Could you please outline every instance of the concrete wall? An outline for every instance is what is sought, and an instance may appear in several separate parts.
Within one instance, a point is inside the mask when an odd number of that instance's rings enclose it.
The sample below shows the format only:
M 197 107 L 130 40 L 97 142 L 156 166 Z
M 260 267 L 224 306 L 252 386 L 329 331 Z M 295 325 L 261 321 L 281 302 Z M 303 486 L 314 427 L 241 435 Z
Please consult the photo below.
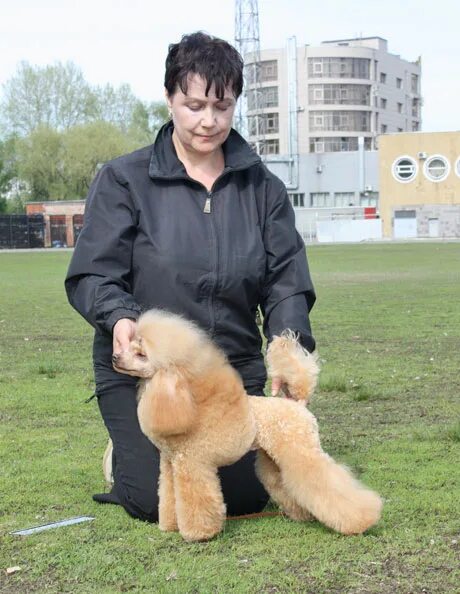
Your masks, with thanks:
M 372 240 L 378 240 L 382 238 L 382 227 L 381 220 L 377 219 L 343 220 L 317 221 L 317 238 L 318 242 L 356 242 Z
M 298 157 L 299 172 L 297 188 L 288 188 L 291 192 L 305 193 L 305 207 L 310 205 L 309 198 L 311 193 L 328 192 L 332 194 L 336 192 L 354 192 L 355 196 L 353 205 L 360 206 L 360 193 L 365 192 L 367 188 L 372 188 L 371 192 L 379 192 L 379 178 L 378 151 L 352 151 L 350 152 L 320 153 L 303 154 Z M 286 183 L 289 181 L 289 168 L 287 164 L 288 158 L 286 154 L 284 163 L 279 161 L 284 157 L 279 157 L 275 162 L 267 158 L 266 164 L 269 169 Z

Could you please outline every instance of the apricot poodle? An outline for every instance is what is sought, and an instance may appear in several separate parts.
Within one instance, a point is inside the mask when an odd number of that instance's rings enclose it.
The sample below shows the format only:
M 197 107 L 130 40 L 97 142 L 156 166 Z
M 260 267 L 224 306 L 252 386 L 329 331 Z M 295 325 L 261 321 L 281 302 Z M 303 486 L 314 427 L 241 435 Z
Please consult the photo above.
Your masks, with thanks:
M 315 387 L 318 369 L 315 357 L 303 350 L 291 332 L 273 339 L 267 354 L 269 374 L 282 378 L 288 398 L 247 396 L 238 374 L 205 332 L 188 320 L 164 311 L 152 310 L 142 315 L 137 324 L 137 333 L 128 350 L 114 357 L 114 366 L 118 371 L 142 378 L 139 392 L 138 413 L 141 429 L 160 451 L 159 510 L 159 528 L 165 531 L 179 530 L 185 540 L 194 541 L 210 539 L 222 530 L 226 515 L 226 511 L 217 471 L 218 467 L 234 463 L 251 449 L 257 448 L 256 472 L 269 494 L 287 516 L 295 520 L 317 519 L 329 527 L 344 534 L 360 534 L 378 521 L 382 504 L 379 496 L 359 483 L 346 468 L 338 464 L 321 449 L 315 417 L 306 409 L 305 404 Z

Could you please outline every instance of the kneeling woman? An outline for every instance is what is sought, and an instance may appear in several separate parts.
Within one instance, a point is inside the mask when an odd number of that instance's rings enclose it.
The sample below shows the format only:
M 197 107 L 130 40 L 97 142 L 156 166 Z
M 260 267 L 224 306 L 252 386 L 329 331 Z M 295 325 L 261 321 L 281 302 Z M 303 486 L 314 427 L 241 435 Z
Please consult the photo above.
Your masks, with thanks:
M 246 390 L 252 395 L 263 395 L 266 375 L 256 315 L 259 306 L 264 317 L 264 333 L 268 340 L 288 328 L 298 333 L 305 349 L 314 350 L 308 316 L 315 299 L 307 264 L 304 245 L 294 226 L 294 214 L 284 184 L 266 168 L 256 153 L 231 126 L 237 100 L 243 89 L 243 60 L 229 43 L 202 33 L 184 36 L 179 43 L 170 45 L 166 62 L 165 91 L 171 119 L 159 132 L 154 145 L 107 162 L 98 173 L 88 194 L 84 222 L 65 281 L 69 301 L 95 329 L 93 356 L 98 403 L 113 445 L 112 463 L 113 485 L 110 493 L 94 495 L 96 501 L 121 504 L 132 516 L 155 522 L 158 518 L 158 496 L 159 454 L 139 429 L 136 408 L 136 380 L 116 372 L 111 365 L 112 356 L 125 350 L 134 333 L 135 321 L 145 309 L 162 308 L 186 316 L 207 331 L 242 377 Z M 254 451 L 233 465 L 219 469 L 228 516 L 260 512 L 269 498 L 254 472 Z M 274 377 L 271 390 L 278 391 L 281 382 Z

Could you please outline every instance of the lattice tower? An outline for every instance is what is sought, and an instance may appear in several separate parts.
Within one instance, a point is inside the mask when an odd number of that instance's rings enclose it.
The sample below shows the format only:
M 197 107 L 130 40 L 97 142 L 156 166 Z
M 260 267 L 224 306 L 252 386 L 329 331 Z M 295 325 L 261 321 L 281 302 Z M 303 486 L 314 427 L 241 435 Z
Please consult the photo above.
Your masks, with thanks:
M 259 154 L 263 154 L 265 133 L 264 126 L 265 121 L 262 112 L 264 106 L 261 82 L 259 21 L 258 6 L 258 0 L 235 0 L 235 45 L 245 62 L 244 75 L 244 89 L 243 94 L 238 103 L 237 112 L 235 116 L 235 126 L 243 137 L 251 140 Z

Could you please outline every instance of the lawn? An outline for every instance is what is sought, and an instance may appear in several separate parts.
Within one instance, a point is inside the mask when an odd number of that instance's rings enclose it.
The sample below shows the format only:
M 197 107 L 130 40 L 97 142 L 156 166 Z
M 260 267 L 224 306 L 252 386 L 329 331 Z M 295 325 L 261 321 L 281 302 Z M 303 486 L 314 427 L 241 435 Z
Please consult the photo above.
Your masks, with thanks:
M 131 519 L 120 507 L 95 505 L 90 495 L 105 488 L 100 464 L 107 437 L 94 400 L 84 403 L 93 391 L 91 360 L 91 328 L 68 306 L 63 290 L 63 279 L 70 256 L 69 252 L 0 253 L 0 592 L 109 593 L 115 592 L 190 593 L 443 593 L 460 592 L 460 243 L 411 243 L 403 244 L 317 246 L 307 249 L 319 300 L 311 316 L 322 364 L 321 385 L 310 407 L 318 418 L 324 449 L 353 468 L 360 478 L 386 499 L 382 521 L 365 535 L 348 537 L 335 534 L 318 523 L 297 524 L 282 517 L 229 521 L 223 534 L 207 544 L 185 544 L 177 534 L 161 534 L 156 526 Z M 10 531 L 80 515 L 94 515 L 95 521 L 24 537 L 10 536 Z M 6 575 L 6 567 L 19 566 L 17 573 Z

